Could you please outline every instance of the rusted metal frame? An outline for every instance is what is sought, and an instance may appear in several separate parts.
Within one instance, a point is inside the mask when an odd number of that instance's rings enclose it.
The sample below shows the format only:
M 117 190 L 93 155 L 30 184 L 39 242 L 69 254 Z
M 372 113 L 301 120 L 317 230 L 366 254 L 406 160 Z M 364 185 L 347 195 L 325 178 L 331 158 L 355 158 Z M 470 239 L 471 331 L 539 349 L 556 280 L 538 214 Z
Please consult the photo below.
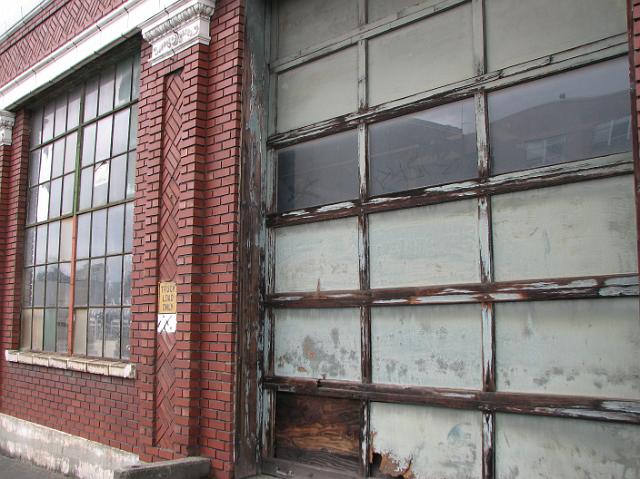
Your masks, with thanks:
M 445 0 L 436 3 L 432 2 L 428 5 L 423 4 L 405 9 L 398 13 L 379 20 L 370 24 L 363 24 L 352 31 L 338 37 L 313 46 L 281 59 L 274 60 L 270 65 L 273 72 L 280 73 L 355 45 L 359 42 L 388 32 L 456 7 L 469 2 L 471 0 Z M 359 21 L 363 20 L 359 11 Z
M 314 466 L 300 463 L 288 460 L 275 458 L 263 458 L 262 469 L 264 473 L 278 477 L 287 478 L 302 477 L 318 479 L 355 479 L 361 477 L 359 474 L 346 472 L 343 470 L 330 469 L 325 467 Z
M 388 288 L 383 289 L 313 292 L 278 293 L 269 295 L 266 299 L 268 306 L 280 308 L 319 308 L 414 305 L 429 304 L 485 303 L 540 300 L 618 297 L 633 297 L 639 295 L 639 275 L 610 275 L 538 280 L 466 284 L 422 287 Z
M 370 123 L 429 108 L 472 96 L 481 89 L 489 91 L 508 87 L 546 76 L 581 67 L 596 62 L 621 56 L 629 52 L 625 35 L 618 35 L 613 37 L 536 60 L 460 81 L 371 107 L 364 111 L 354 112 L 292 130 L 271 135 L 267 141 L 269 146 L 280 148 L 353 128 L 360 122 Z
M 280 227 L 348 217 L 353 216 L 446 202 L 538 188 L 632 173 L 634 169 L 630 153 L 618 154 L 504 174 L 488 178 L 481 178 L 439 186 L 429 187 L 374 197 L 365 200 L 355 199 L 350 201 L 280 213 L 273 213 L 267 216 L 267 226 L 272 227 Z
M 503 392 L 489 392 L 459 389 L 450 389 L 379 384 L 366 384 L 345 381 L 282 377 L 266 377 L 265 386 L 277 391 L 327 397 L 357 399 L 380 402 L 439 406 L 454 409 L 476 410 L 484 412 L 499 412 L 571 418 L 634 424 L 640 424 L 640 401 L 590 397 Z

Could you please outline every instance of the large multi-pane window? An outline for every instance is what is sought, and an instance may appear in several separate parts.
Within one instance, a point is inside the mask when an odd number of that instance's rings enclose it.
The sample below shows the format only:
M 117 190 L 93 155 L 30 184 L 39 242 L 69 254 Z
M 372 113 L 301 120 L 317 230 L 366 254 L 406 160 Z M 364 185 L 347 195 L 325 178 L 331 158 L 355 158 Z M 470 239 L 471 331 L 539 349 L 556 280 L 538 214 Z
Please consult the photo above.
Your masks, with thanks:
M 133 55 L 108 63 L 85 82 L 74 85 L 44 102 L 32 112 L 23 284 L 23 302 L 21 328 L 21 347 L 25 349 L 120 359 L 129 358 L 129 340 L 133 206 L 139 72 L 139 56 Z

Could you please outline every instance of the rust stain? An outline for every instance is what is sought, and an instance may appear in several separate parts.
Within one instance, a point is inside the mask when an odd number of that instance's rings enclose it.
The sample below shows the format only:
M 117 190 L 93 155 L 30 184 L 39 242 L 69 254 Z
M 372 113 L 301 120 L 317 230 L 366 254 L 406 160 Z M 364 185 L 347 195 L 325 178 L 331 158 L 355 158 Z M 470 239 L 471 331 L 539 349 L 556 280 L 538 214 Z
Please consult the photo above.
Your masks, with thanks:
M 377 467 L 377 472 L 384 475 L 384 477 L 396 479 L 417 479 L 412 469 L 412 464 L 413 458 L 410 458 L 406 461 L 402 461 L 407 464 L 404 468 L 398 460 L 388 453 L 372 451 L 372 455 L 370 457 L 372 463 L 377 463 L 379 460 L 379 464 L 375 464 Z

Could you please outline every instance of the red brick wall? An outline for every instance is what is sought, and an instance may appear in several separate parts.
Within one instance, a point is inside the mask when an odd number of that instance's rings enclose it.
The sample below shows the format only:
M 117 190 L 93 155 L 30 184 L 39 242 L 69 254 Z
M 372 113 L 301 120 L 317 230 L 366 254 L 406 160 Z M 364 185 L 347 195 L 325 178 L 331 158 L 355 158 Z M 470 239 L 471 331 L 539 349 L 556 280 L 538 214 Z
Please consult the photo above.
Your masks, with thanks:
M 0 87 L 66 43 L 85 29 L 127 0 L 54 0 L 37 15 L 31 19 L 8 39 L 0 45 Z

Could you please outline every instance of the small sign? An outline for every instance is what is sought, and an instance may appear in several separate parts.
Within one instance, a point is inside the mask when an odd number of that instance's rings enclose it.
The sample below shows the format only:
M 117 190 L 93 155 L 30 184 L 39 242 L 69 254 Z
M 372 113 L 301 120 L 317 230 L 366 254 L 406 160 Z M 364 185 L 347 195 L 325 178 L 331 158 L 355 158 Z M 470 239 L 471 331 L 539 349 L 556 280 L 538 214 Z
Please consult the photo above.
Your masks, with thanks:
M 159 282 L 158 303 L 158 314 L 177 314 L 177 303 L 176 282 Z
M 177 314 L 173 313 L 167 314 L 158 314 L 158 330 L 157 328 L 158 333 L 175 333 L 177 328 Z

